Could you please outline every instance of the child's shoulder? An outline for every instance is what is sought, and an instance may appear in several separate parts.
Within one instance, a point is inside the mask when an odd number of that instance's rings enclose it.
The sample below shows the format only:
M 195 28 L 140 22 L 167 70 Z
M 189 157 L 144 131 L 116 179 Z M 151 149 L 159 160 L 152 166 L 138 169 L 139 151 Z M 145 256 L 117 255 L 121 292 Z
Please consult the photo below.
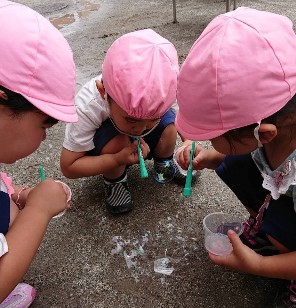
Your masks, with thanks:
M 94 101 L 95 103 L 100 105 L 104 103 L 97 88 L 96 83 L 97 80 L 101 80 L 101 75 L 98 75 L 87 82 L 81 87 L 76 95 L 75 99 L 76 103 L 76 106 L 83 105 L 87 105 Z

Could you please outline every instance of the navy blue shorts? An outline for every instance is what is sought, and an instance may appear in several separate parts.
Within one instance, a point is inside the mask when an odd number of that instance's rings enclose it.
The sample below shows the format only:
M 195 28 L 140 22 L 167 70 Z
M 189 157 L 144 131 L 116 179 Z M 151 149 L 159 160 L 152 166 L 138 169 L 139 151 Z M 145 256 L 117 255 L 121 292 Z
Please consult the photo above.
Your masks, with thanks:
M 0 233 L 4 234 L 5 235 L 8 231 L 10 220 L 10 199 L 9 194 L 4 192 L 0 191 Z
M 245 206 L 257 212 L 263 203 L 265 198 L 270 192 L 262 187 L 263 179 L 258 169 L 252 159 L 250 154 L 246 155 L 236 156 L 227 156 L 221 164 L 216 170 L 216 173 L 235 194 L 242 203 Z M 286 247 L 292 251 L 296 251 L 296 214 L 294 207 L 293 199 L 285 195 L 281 195 L 279 199 L 275 200 L 272 199 L 268 207 L 265 211 L 260 231 L 269 235 L 274 238 Z
M 102 123 L 102 124 L 96 132 L 94 136 L 94 140 L 95 148 L 88 152 L 87 155 L 94 156 L 99 155 L 106 144 L 120 133 L 116 129 L 112 123 L 110 119 L 108 119 Z M 150 148 L 150 152 L 147 158 L 150 159 L 153 157 L 153 153 L 162 134 L 165 128 L 170 124 L 174 123 L 175 117 L 175 113 L 170 109 L 162 116 L 160 122 L 154 130 L 143 138 Z

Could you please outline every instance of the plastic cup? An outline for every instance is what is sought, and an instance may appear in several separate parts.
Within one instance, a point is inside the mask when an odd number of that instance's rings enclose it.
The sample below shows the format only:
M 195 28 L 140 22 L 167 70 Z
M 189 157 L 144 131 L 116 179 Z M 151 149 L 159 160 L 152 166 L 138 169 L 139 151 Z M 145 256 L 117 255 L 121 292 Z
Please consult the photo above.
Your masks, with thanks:
M 67 202 L 68 204 L 71 200 L 72 196 L 72 192 L 69 186 L 61 181 L 57 180 L 54 182 L 57 182 L 61 184 L 62 184 L 63 187 L 67 195 Z M 65 213 L 67 209 L 66 209 L 54 216 L 53 217 L 53 218 L 57 218 L 62 217 Z
M 242 218 L 229 214 L 221 212 L 215 212 L 210 214 L 209 214 L 203 219 L 204 237 L 204 244 L 207 251 L 213 254 L 221 256 L 230 254 L 233 249 L 232 244 L 231 244 L 227 235 L 228 230 L 234 230 L 238 235 L 242 234 L 243 230 Z

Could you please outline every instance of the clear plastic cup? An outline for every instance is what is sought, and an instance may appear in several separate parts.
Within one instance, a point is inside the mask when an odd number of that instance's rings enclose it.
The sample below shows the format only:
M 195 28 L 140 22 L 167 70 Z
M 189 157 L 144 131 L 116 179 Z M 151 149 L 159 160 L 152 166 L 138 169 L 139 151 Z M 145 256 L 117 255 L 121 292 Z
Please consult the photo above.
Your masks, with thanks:
M 63 188 L 64 189 L 66 194 L 67 194 L 67 202 L 68 204 L 71 200 L 72 196 L 72 192 L 69 186 L 63 182 L 58 180 L 54 181 L 59 183 L 62 184 Z M 53 217 L 53 218 L 57 218 L 62 217 L 65 213 L 67 209 L 66 209 L 54 216 Z
M 227 235 L 228 230 L 234 230 L 238 235 L 242 234 L 243 230 L 242 218 L 229 214 L 221 212 L 215 212 L 210 214 L 209 214 L 203 219 L 204 237 L 204 242 L 206 250 L 209 252 L 216 255 L 225 255 L 230 254 L 233 249 L 231 244 Z

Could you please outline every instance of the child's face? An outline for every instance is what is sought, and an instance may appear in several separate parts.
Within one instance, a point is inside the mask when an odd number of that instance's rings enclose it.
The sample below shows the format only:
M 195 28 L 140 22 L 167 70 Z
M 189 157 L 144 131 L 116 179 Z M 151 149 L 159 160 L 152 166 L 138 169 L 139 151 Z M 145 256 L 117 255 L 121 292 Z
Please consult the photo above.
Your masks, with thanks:
M 229 142 L 223 135 L 217 137 L 210 140 L 215 150 L 223 154 L 228 155 L 241 155 L 249 153 L 257 149 L 258 147 L 258 142 L 255 138 L 249 137 L 251 138 L 243 138 L 242 140 L 238 141 L 233 141 Z
M 138 136 L 142 135 L 145 131 L 148 131 L 155 127 L 159 123 L 160 119 L 159 118 L 155 119 L 139 119 L 131 117 L 120 107 L 111 99 L 109 99 L 110 116 L 112 121 L 115 125 L 118 130 L 125 134 L 133 136 Z
M 10 109 L 4 106 L 0 106 L 0 137 L 1 143 L 0 158 L 0 162 L 9 164 L 14 162 L 29 155 L 35 151 L 46 137 L 46 129 L 52 126 L 54 124 L 46 122 L 49 117 L 45 114 L 34 111 L 28 111 L 16 116 L 12 115 Z

